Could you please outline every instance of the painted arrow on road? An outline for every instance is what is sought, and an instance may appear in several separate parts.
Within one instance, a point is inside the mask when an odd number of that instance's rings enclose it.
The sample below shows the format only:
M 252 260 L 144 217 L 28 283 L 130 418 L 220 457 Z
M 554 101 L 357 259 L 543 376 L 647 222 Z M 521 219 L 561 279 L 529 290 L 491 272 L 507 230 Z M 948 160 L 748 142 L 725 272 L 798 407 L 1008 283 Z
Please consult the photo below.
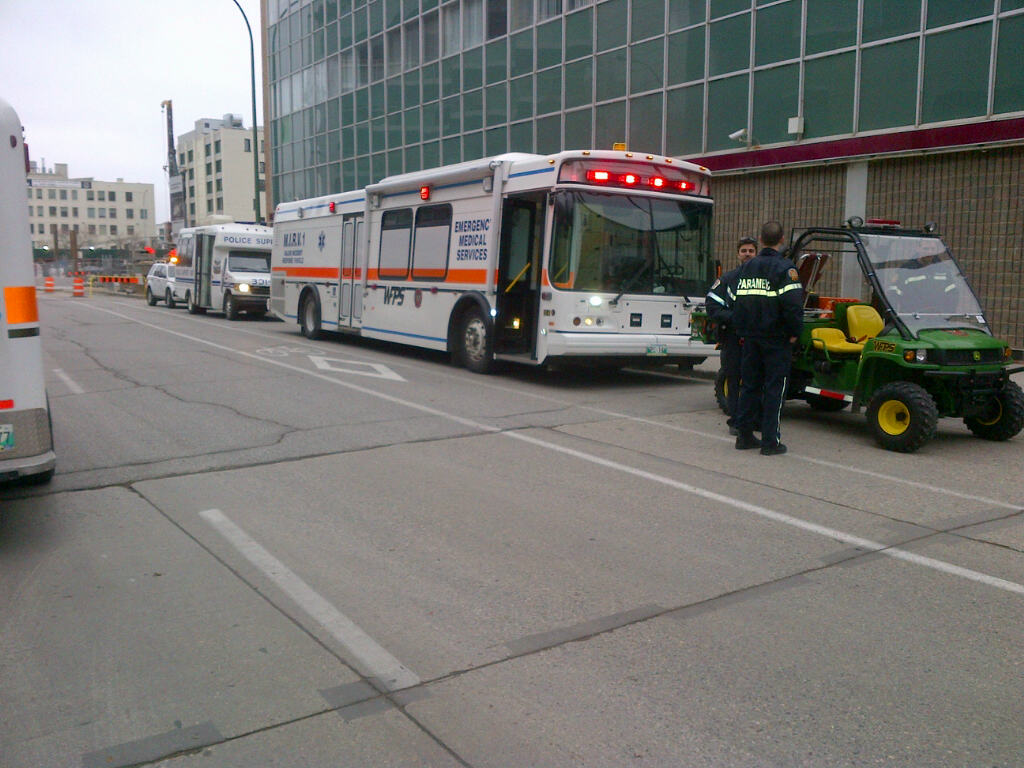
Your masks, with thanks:
M 321 370 L 353 374 L 363 376 L 399 381 L 407 381 L 403 377 L 396 373 L 385 365 L 352 360 L 345 360 L 316 355 L 307 355 L 317 368 Z

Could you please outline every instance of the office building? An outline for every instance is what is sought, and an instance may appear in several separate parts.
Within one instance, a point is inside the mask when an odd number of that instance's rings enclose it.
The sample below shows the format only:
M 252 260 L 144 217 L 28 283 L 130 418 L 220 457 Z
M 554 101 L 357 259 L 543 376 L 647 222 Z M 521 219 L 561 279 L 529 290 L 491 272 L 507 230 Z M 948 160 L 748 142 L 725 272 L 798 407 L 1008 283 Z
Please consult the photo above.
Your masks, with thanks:
M 898 219 L 915 226 L 934 220 L 971 277 L 996 331 L 1024 347 L 1024 256 L 1019 245 L 1024 219 L 1019 200 L 1024 164 L 1024 68 L 1018 63 L 1024 44 L 1024 0 L 490 0 L 263 0 L 265 90 L 274 202 L 357 188 L 386 176 L 508 151 L 544 152 L 625 142 L 633 149 L 696 160 L 715 170 L 716 240 L 719 257 L 728 262 L 736 236 L 754 231 L 765 218 L 779 218 L 787 226 L 840 223 L 850 215 Z

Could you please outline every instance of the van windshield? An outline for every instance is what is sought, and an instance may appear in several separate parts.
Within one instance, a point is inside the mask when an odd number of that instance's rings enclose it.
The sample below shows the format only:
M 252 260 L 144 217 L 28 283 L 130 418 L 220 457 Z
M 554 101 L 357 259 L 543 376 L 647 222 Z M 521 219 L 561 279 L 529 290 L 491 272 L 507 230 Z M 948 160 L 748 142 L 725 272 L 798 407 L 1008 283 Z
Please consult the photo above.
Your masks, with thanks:
M 235 272 L 244 272 L 269 273 L 270 269 L 270 253 L 258 251 L 241 251 L 233 250 L 229 252 L 228 265 L 229 270 Z

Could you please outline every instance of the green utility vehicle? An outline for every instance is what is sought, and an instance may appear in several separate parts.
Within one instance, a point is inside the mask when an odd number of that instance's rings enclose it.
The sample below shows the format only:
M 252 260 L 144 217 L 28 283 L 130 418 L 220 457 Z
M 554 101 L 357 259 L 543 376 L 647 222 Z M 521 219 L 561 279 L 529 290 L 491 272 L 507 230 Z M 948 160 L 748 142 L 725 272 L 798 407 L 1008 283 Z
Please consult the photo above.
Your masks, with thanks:
M 855 217 L 844 227 L 796 230 L 790 251 L 805 289 L 804 328 L 795 350 L 787 397 L 806 400 L 813 409 L 824 411 L 866 407 L 868 421 L 880 446 L 893 451 L 914 452 L 935 435 L 939 416 L 962 418 L 972 434 L 990 440 L 1008 440 L 1024 428 L 1024 392 L 1009 376 L 1024 369 L 1013 365 L 1009 344 L 992 336 L 979 302 L 950 251 L 931 225 L 922 230 L 905 230 L 895 222 L 864 222 Z M 827 263 L 834 271 L 855 269 L 855 262 L 863 278 L 860 297 L 822 296 L 817 291 L 818 284 L 839 285 L 838 274 L 822 282 Z

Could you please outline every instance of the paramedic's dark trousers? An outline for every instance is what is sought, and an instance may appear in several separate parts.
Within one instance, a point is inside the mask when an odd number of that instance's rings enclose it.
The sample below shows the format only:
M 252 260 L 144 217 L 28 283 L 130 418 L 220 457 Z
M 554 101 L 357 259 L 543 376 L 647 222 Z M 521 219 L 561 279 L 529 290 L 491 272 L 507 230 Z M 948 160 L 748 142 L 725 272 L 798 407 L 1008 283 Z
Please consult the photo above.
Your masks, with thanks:
M 786 338 L 750 336 L 745 338 L 742 345 L 741 368 L 741 385 L 739 411 L 736 426 L 741 434 L 750 434 L 756 427 L 756 420 L 759 408 L 763 408 L 761 420 L 761 439 L 763 445 L 774 445 L 780 443 L 780 424 L 781 410 L 792 359 L 792 346 Z

